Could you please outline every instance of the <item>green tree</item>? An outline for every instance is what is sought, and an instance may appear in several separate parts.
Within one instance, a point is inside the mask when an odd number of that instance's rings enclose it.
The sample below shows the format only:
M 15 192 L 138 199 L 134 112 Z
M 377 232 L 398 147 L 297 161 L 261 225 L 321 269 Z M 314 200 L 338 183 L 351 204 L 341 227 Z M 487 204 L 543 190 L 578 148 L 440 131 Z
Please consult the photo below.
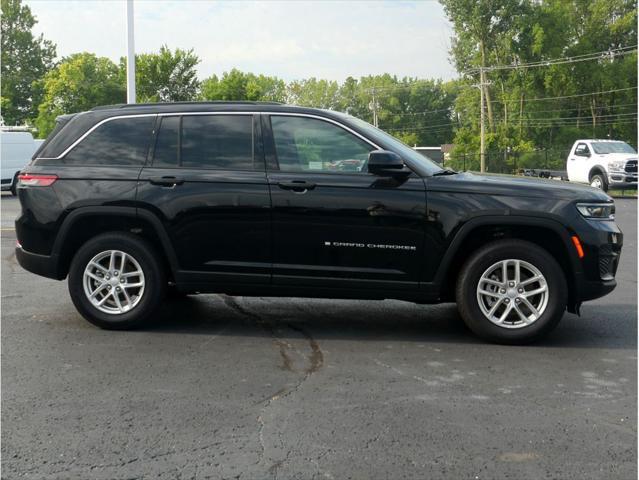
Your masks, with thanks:
M 141 103 L 148 102 L 161 102 L 192 101 L 198 98 L 200 83 L 197 77 L 196 67 L 201 62 L 193 50 L 183 50 L 178 48 L 173 52 L 164 44 L 158 53 L 145 53 L 136 55 L 136 100 Z M 122 76 L 122 83 L 125 84 L 126 66 L 126 57 L 120 59 L 120 72 Z
M 276 77 L 261 75 L 256 75 L 252 73 L 244 73 L 237 69 L 233 69 L 228 72 L 224 72 L 221 79 L 214 75 L 206 79 L 202 82 L 201 99 L 206 100 L 244 101 L 269 101 L 286 102 L 286 86 L 285 82 Z
M 44 137 L 55 127 L 55 119 L 58 115 L 89 110 L 95 106 L 122 103 L 126 100 L 126 90 L 122 80 L 122 76 L 117 65 L 107 58 L 84 52 L 72 55 L 62 60 L 58 66 L 46 74 L 41 84 L 44 93 L 43 101 L 40 105 L 36 125 L 40 137 Z
M 491 160 L 498 159 L 503 150 L 517 153 L 535 149 L 554 149 L 558 167 L 564 165 L 566 149 L 579 137 L 610 137 L 636 144 L 637 53 L 601 57 L 586 61 L 570 61 L 575 57 L 637 45 L 637 17 L 636 2 L 628 0 L 440 0 L 453 24 L 454 36 L 451 57 L 460 72 L 472 71 L 460 81 L 454 110 L 458 123 L 455 133 L 455 153 L 469 155 L 479 150 L 479 89 L 473 87 L 479 80 L 478 67 L 488 68 L 485 78 L 491 85 L 484 87 L 487 95 L 487 151 Z M 526 68 L 516 66 L 536 62 L 538 66 Z M 557 64 L 552 64 L 555 59 L 568 60 Z M 509 66 L 495 71 L 493 66 Z
M 56 53 L 55 45 L 41 36 L 35 38 L 31 30 L 37 22 L 29 7 L 22 4 L 22 0 L 2 0 L 0 4 L 2 12 L 0 23 L 1 37 L 1 75 L 2 79 L 1 96 L 2 115 L 5 123 L 12 125 L 28 122 L 37 115 L 37 109 L 42 93 L 35 82 L 41 78 L 52 66 Z

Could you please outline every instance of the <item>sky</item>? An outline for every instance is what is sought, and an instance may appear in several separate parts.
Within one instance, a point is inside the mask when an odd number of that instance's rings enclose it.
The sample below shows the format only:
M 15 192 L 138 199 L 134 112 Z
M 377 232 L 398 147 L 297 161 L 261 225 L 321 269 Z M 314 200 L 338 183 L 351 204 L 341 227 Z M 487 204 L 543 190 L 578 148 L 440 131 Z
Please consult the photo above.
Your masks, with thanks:
M 362 1 L 352 2 L 322 1 L 311 2 L 297 1 L 201 1 L 135 0 L 135 53 L 156 52 L 163 43 L 172 48 L 193 49 L 200 58 L 198 73 L 200 80 L 236 68 L 243 71 L 277 76 L 287 81 L 312 77 L 341 81 L 349 76 L 358 77 L 373 74 L 390 73 L 399 77 L 439 78 L 446 80 L 457 77 L 448 57 L 452 29 L 440 4 L 435 1 Z M 126 54 L 126 3 L 122 0 L 98 1 L 25 0 L 38 20 L 34 30 L 55 43 L 59 57 L 82 51 L 92 52 L 116 61 Z

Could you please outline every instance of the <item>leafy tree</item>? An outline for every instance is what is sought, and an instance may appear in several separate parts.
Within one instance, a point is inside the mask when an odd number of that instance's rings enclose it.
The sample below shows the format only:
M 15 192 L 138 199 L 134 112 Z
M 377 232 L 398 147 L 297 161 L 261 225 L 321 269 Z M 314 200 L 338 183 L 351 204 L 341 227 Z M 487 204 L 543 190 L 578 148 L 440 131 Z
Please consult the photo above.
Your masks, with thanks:
M 55 119 L 58 115 L 89 110 L 95 106 L 122 103 L 126 100 L 126 90 L 121 80 L 122 76 L 117 65 L 107 58 L 84 52 L 72 55 L 62 60 L 58 66 L 46 74 L 41 83 L 44 92 L 43 101 L 40 105 L 36 124 L 40 138 L 45 136 L 55 127 Z
M 285 82 L 276 77 L 261 75 L 257 76 L 252 73 L 246 73 L 242 72 L 237 69 L 233 69 L 229 72 L 225 72 L 220 80 L 215 74 L 202 82 L 201 98 L 204 100 L 215 100 L 238 101 L 246 100 L 253 101 L 271 101 L 286 102 L 286 86 Z
M 201 62 L 192 49 L 188 50 L 177 49 L 173 52 L 164 44 L 158 53 L 146 53 L 136 55 L 136 100 L 141 103 L 150 102 L 192 101 L 197 99 L 199 93 L 200 83 L 197 78 L 196 66 Z M 125 84 L 126 66 L 126 58 L 122 57 L 120 61 L 120 72 L 122 76 L 122 83 Z
M 52 66 L 56 53 L 55 45 L 41 36 L 35 38 L 31 30 L 37 22 L 29 7 L 22 4 L 22 0 L 2 0 L 0 4 L 2 12 L 0 23 L 1 37 L 1 75 L 2 79 L 1 96 L 2 115 L 5 123 L 12 125 L 21 124 L 29 121 L 36 116 L 38 104 L 41 98 L 42 92 L 34 82 L 38 81 Z
M 565 165 L 565 151 L 580 137 L 606 137 L 622 139 L 636 145 L 637 53 L 578 62 L 569 61 L 552 65 L 543 64 L 555 59 L 567 59 L 637 44 L 637 14 L 635 1 L 628 0 L 440 0 L 454 26 L 454 36 L 451 57 L 460 72 L 471 70 L 474 74 L 463 76 L 455 103 L 455 113 L 459 124 L 455 131 L 455 153 L 468 155 L 479 150 L 479 89 L 473 87 L 479 80 L 478 67 L 489 67 L 484 79 L 491 83 L 484 88 L 487 95 L 487 152 L 492 160 L 498 158 L 497 152 L 510 151 L 513 155 L 537 148 L 555 148 L 557 167 Z M 490 70 L 490 66 L 503 65 L 513 66 L 537 61 L 541 66 Z

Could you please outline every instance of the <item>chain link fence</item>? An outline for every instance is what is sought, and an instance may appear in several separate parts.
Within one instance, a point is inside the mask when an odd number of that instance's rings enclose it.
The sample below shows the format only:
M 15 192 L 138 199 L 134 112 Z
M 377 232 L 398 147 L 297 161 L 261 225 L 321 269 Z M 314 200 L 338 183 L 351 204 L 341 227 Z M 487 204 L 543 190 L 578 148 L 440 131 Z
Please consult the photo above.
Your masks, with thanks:
M 493 151 L 485 153 L 486 169 L 487 173 L 519 175 L 567 180 L 566 165 L 570 150 L 548 149 L 519 152 L 505 151 L 497 152 Z M 452 152 L 443 156 L 442 161 L 442 166 L 461 171 L 472 171 L 479 172 L 481 159 L 479 152 L 465 153 Z M 636 197 L 637 191 L 635 186 L 619 189 L 614 195 Z
M 567 159 L 570 150 L 545 149 L 520 152 L 506 151 L 493 151 L 485 153 L 486 171 L 490 173 L 511 174 L 519 174 L 532 173 L 531 170 L 557 173 L 565 172 Z M 463 171 L 469 170 L 474 171 L 480 171 L 481 156 L 479 152 L 465 153 L 452 152 L 443 159 L 444 166 Z

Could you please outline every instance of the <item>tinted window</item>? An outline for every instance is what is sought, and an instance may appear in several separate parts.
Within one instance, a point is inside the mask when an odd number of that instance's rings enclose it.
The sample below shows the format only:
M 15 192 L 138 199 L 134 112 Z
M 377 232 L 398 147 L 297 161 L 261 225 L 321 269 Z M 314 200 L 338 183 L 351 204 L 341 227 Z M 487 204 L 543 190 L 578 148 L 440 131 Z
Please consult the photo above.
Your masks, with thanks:
M 182 117 L 181 146 L 181 166 L 192 168 L 210 168 L 242 170 L 253 169 L 253 117 L 248 115 L 194 115 Z
M 308 171 L 343 172 L 363 172 L 370 151 L 375 150 L 372 146 L 340 127 L 325 121 L 305 117 L 283 116 L 274 116 L 270 118 L 280 170 L 285 172 Z
M 67 154 L 61 161 L 67 164 L 106 165 L 142 165 L 145 161 L 149 142 L 155 118 L 154 116 L 145 116 L 110 120 L 99 126 Z
M 178 163 L 178 140 L 180 117 L 163 117 L 161 122 L 156 141 L 154 153 L 153 165 L 160 167 L 177 167 Z

